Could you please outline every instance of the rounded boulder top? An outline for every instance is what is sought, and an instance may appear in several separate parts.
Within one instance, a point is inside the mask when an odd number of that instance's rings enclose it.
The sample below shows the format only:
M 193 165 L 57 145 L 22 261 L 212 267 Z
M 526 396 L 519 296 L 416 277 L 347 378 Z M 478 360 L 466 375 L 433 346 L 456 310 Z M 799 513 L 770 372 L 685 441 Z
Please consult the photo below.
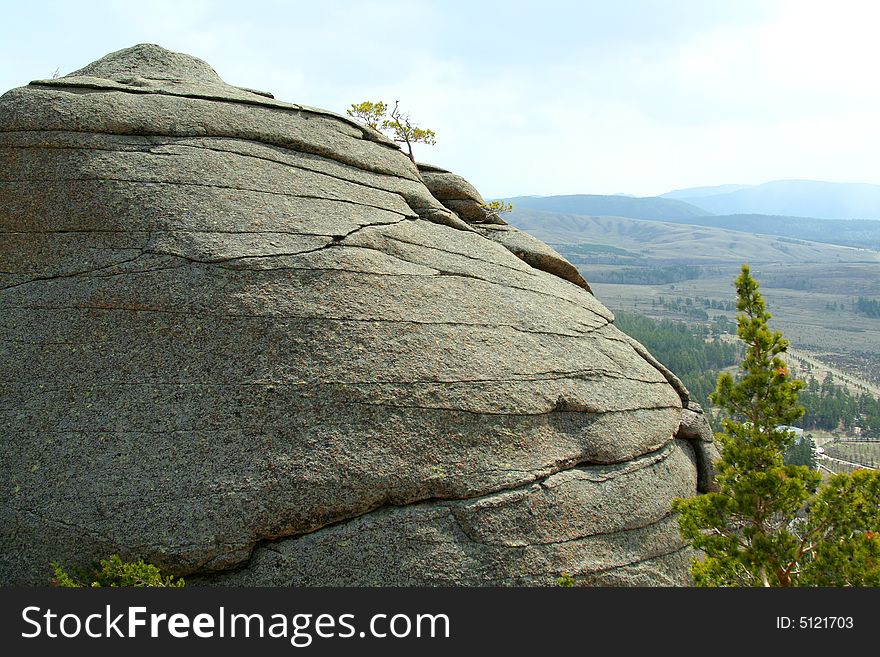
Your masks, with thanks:
M 169 81 L 187 84 L 216 85 L 226 86 L 212 67 L 201 59 L 185 54 L 173 52 L 154 44 L 141 44 L 111 53 L 67 76 L 68 78 L 93 77 L 122 82 L 136 78 Z
M 711 487 L 711 432 L 681 383 L 639 344 L 618 330 L 577 269 L 551 248 L 483 210 L 482 197 L 465 179 L 437 167 L 416 165 L 382 134 L 333 112 L 277 100 L 270 94 L 227 84 L 201 59 L 146 44 L 115 52 L 65 77 L 34 82 L 0 96 L 0 320 L 3 450 L 0 483 L 10 493 L 0 513 L 0 584 L 46 584 L 53 560 L 74 569 L 116 553 L 206 585 L 547 585 L 565 570 L 583 584 L 688 584 L 690 555 L 670 512 L 671 501 Z

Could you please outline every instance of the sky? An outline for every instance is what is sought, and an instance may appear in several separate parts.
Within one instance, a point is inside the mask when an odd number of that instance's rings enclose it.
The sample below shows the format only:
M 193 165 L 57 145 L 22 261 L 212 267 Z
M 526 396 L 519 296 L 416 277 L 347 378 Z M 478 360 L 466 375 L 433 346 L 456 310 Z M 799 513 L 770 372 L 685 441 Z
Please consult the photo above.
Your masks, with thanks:
M 0 92 L 58 73 L 63 76 L 112 51 L 149 41 L 208 61 L 227 83 L 272 91 L 278 99 L 340 112 L 360 100 L 398 100 L 416 123 L 437 132 L 437 146 L 417 146 L 416 157 L 463 175 L 488 198 L 579 193 L 653 195 L 680 188 L 730 183 L 753 184 L 784 178 L 880 184 L 880 89 L 876 71 L 880 56 L 880 3 L 869 0 L 579 0 L 506 1 L 482 0 L 239 0 L 43 1 L 0 0 L 4 26 L 0 49 Z

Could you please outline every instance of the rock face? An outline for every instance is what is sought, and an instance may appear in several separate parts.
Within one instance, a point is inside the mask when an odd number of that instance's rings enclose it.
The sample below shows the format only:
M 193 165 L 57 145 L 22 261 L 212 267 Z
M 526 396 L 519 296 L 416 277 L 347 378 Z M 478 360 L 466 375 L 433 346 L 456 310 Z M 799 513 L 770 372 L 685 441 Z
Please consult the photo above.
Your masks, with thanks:
M 496 214 L 485 210 L 485 201 L 476 189 L 460 176 L 431 165 L 419 164 L 419 171 L 426 186 L 433 196 L 460 218 L 471 224 L 472 229 L 491 240 L 501 244 L 531 266 L 555 275 L 572 282 L 588 291 L 593 292 L 575 267 L 549 246 L 528 234 L 508 225 Z
M 473 212 L 476 190 L 452 173 L 417 168 L 388 139 L 337 114 L 274 100 L 271 95 L 226 85 L 205 62 L 148 44 L 116 52 L 64 78 L 36 82 L 0 97 L 0 425 L 3 437 L 0 583 L 45 584 L 53 559 L 76 568 L 112 553 L 147 560 L 196 582 L 220 584 L 549 584 L 565 569 L 587 584 L 676 584 L 688 582 L 688 553 L 669 514 L 670 500 L 708 488 L 711 433 L 675 378 L 612 324 L 613 318 L 570 264 L 536 239 Z

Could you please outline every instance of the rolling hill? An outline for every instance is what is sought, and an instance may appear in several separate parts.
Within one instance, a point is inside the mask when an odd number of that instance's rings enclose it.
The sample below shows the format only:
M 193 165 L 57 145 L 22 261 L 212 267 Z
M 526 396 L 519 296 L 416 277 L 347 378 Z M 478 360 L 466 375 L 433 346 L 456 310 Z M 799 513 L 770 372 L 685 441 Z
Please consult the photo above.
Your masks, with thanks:
M 604 253 L 613 255 L 621 262 L 638 260 L 642 258 L 683 264 L 736 263 L 747 261 L 755 263 L 806 263 L 880 262 L 880 252 L 775 236 L 757 235 L 718 227 L 607 216 L 590 216 L 534 211 L 515 204 L 513 212 L 506 216 L 509 223 L 549 243 L 566 254 L 583 253 Z
M 749 212 L 726 214 L 712 214 L 694 204 L 704 202 L 708 204 L 715 203 L 720 211 L 722 204 L 717 200 L 754 189 L 733 184 L 710 188 L 695 188 L 676 191 L 669 194 L 697 194 L 706 193 L 706 197 L 691 197 L 691 204 L 675 198 L 585 195 L 551 196 L 526 196 L 507 199 L 519 210 L 599 217 L 610 216 L 693 225 L 854 247 L 880 249 L 880 221 L 873 219 L 825 219 L 807 215 L 796 216 Z M 714 193 L 736 187 L 736 192 Z
M 706 226 L 759 234 L 776 236 L 870 249 L 880 250 L 880 220 L 837 220 L 806 217 L 780 216 L 757 214 L 738 214 L 736 215 L 718 215 L 671 220 L 677 223 Z

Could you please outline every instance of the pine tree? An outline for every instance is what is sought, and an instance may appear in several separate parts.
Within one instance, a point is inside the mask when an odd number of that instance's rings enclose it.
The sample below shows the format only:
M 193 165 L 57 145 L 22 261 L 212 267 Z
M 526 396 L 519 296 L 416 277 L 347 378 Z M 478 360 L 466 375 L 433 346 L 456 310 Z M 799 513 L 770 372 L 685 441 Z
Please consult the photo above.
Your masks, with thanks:
M 395 141 L 406 146 L 408 156 L 413 163 L 415 162 L 412 146 L 416 143 L 436 144 L 436 135 L 433 130 L 419 127 L 413 123 L 408 114 L 404 114 L 399 107 L 399 101 L 395 101 L 394 107 L 388 113 L 388 105 L 381 101 L 365 101 L 361 103 L 354 104 L 347 110 L 347 114 L 375 130 L 384 132 Z
M 815 453 L 815 444 L 811 437 L 807 435 L 803 435 L 795 440 L 791 446 L 786 450 L 783 456 L 785 465 L 803 465 L 812 470 L 816 470 L 818 468 Z
M 682 535 L 704 554 L 694 562 L 693 573 L 697 584 L 705 586 L 880 585 L 880 473 L 867 471 L 834 476 L 820 489 L 821 475 L 803 466 L 785 465 L 783 456 L 795 437 L 784 428 L 804 413 L 797 396 L 806 384 L 793 378 L 781 357 L 789 344 L 780 332 L 768 329 L 770 314 L 747 265 L 743 265 L 742 272 L 736 281 L 738 335 L 746 347 L 738 378 L 722 372 L 710 400 L 727 414 L 716 437 L 722 457 L 716 464 L 718 492 L 676 500 L 672 509 L 677 512 Z

